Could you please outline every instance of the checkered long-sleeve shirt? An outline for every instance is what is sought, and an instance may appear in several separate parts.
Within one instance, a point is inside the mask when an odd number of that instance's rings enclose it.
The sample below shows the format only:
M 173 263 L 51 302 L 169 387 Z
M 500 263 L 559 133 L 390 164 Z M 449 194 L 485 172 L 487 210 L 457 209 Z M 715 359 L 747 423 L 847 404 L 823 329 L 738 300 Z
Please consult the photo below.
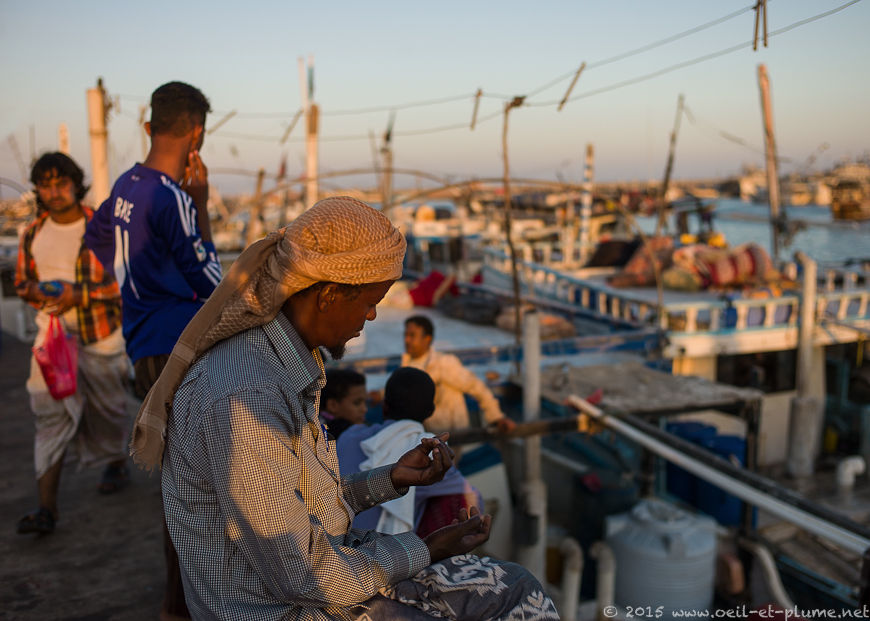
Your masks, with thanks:
M 179 555 L 188 604 L 194 619 L 278 620 L 340 618 L 341 609 L 370 599 L 380 588 L 415 575 L 431 562 L 426 544 L 412 533 L 390 536 L 348 528 L 356 512 L 402 495 L 390 482 L 390 466 L 341 478 L 334 443 L 327 440 L 318 418 L 319 393 L 326 380 L 319 352 L 308 350 L 283 313 L 270 323 L 235 336 L 214 346 L 191 367 L 174 397 L 163 464 L 162 487 L 168 528 Z
M 94 254 L 82 243 L 75 263 L 75 280 L 73 284 L 74 292 L 81 298 L 81 304 L 76 307 L 76 312 L 79 337 L 83 345 L 87 345 L 107 337 L 121 325 L 121 305 L 120 290 L 112 272 L 105 270 Z M 16 265 L 15 286 L 20 289 L 27 281 L 40 281 L 32 251 L 33 240 L 49 216 L 47 209 L 38 216 L 25 230 L 21 237 Z M 81 206 L 87 221 L 92 219 L 94 211 L 86 206 Z

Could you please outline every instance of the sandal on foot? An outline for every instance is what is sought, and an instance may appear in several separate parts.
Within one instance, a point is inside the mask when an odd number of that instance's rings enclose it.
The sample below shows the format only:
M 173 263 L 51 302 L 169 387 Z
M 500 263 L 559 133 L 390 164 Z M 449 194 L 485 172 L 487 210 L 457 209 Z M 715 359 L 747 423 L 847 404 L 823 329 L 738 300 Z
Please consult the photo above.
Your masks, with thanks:
M 102 494 L 110 494 L 118 492 L 125 487 L 129 480 L 129 472 L 126 465 L 117 465 L 111 464 L 106 467 L 103 473 L 101 481 L 98 487 L 98 491 Z
M 19 520 L 17 526 L 17 533 L 22 534 L 38 533 L 41 534 L 49 534 L 53 532 L 55 528 L 55 519 L 51 511 L 47 508 L 41 507 L 36 512 L 26 515 Z

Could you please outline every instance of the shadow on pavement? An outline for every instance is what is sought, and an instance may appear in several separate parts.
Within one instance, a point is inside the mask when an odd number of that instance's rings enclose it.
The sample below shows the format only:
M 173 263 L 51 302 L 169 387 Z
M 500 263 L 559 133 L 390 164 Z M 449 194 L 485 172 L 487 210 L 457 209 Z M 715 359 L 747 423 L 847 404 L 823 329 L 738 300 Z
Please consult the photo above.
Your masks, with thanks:
M 17 518 L 36 508 L 36 489 L 32 459 L 33 426 L 25 384 L 29 368 L 30 345 L 5 332 L 0 332 L 0 487 L 0 619 L 19 620 L 117 621 L 158 619 L 163 590 L 164 571 L 159 488 L 159 473 L 149 474 L 131 465 L 131 483 L 115 495 L 101 495 L 96 491 L 102 469 L 78 471 L 76 463 L 66 466 L 61 477 L 59 497 L 60 518 L 54 533 L 46 536 L 18 535 L 15 530 Z M 138 403 L 131 396 L 128 409 L 131 425 Z

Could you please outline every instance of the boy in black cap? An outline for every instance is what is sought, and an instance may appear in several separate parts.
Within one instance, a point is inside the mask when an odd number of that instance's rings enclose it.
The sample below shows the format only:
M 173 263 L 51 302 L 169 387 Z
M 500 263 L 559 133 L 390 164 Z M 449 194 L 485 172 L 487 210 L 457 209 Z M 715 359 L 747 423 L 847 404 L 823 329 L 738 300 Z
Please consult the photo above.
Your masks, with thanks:
M 427 373 L 413 367 L 402 367 L 393 372 L 386 384 L 383 404 L 384 422 L 370 426 L 354 425 L 343 433 L 337 443 L 340 471 L 345 474 L 375 468 L 395 461 L 395 456 L 400 455 L 419 443 L 421 437 L 432 437 L 431 433 L 425 432 L 423 422 L 434 413 L 435 384 Z M 362 512 L 355 517 L 353 526 L 392 534 L 413 531 L 422 537 L 442 526 L 449 524 L 462 508 L 473 506 L 481 507 L 482 501 L 479 492 L 467 482 L 454 465 L 447 472 L 442 481 L 425 487 L 412 487 L 406 495 Z

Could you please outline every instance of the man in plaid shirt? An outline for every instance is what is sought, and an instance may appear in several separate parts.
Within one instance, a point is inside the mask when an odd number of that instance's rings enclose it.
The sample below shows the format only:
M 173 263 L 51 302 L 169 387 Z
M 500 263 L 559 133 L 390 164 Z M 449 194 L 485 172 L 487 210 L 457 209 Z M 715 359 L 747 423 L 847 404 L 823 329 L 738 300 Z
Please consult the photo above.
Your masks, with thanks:
M 341 475 L 335 447 L 319 417 L 320 394 L 326 380 L 321 348 L 340 359 L 346 343 L 376 317 L 376 306 L 401 273 L 406 241 L 385 216 L 349 196 L 321 200 L 291 224 L 248 247 L 182 335 L 164 370 L 139 412 L 132 441 L 134 459 L 149 467 L 162 462 L 162 490 L 167 524 L 181 564 L 188 607 L 194 619 L 280 620 L 375 619 L 559 619 L 552 602 L 532 575 L 518 565 L 467 554 L 488 539 L 492 519 L 473 508 L 460 511 L 455 522 L 421 538 L 412 532 L 388 535 L 349 527 L 356 513 L 408 493 L 409 487 L 439 482 L 453 462 L 446 434 L 425 439 L 393 463 L 360 473 Z
M 38 309 L 36 345 L 44 343 L 51 316 L 59 317 L 66 332 L 77 335 L 79 380 L 77 394 L 58 401 L 52 399 L 38 364 L 31 358 L 31 371 L 27 386 L 36 427 L 34 455 L 39 501 L 39 508 L 18 521 L 18 533 L 51 533 L 57 516 L 57 492 L 64 455 L 69 451 L 85 465 L 106 466 L 99 489 L 103 494 L 118 491 L 127 481 L 125 444 L 128 430 L 125 383 L 129 368 L 120 327 L 121 323 L 120 295 L 117 283 L 82 242 L 85 226 L 95 213 L 80 202 L 88 188 L 83 185 L 83 172 L 73 160 L 62 152 L 44 154 L 33 166 L 31 180 L 36 188 L 38 213 L 21 238 L 17 263 L 15 284 L 18 295 Z

